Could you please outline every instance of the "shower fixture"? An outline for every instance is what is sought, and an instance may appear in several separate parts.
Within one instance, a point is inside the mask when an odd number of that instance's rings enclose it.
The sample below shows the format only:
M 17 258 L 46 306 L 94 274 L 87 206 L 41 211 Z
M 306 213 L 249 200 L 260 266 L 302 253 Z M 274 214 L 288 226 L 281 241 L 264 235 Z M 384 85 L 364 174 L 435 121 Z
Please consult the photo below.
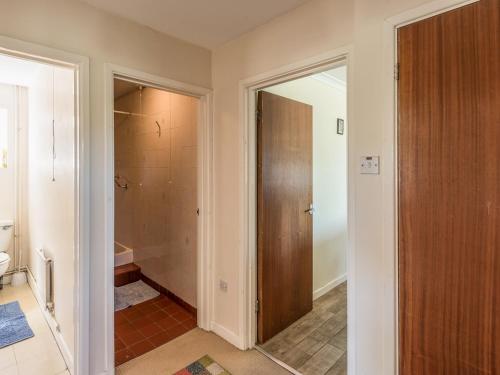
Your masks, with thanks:
M 155 122 L 158 127 L 158 136 L 161 137 L 161 127 L 158 121 L 155 121 Z

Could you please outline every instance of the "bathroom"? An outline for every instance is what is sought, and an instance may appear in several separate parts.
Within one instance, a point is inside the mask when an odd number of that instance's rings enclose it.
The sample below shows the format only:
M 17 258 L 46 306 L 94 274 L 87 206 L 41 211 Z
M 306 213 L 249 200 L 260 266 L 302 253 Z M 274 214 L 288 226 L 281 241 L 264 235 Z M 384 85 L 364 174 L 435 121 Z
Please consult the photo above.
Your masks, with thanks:
M 46 61 L 30 56 L 17 56 L 0 53 L 0 374 L 69 374 L 74 372 L 73 364 L 75 347 L 75 251 L 77 240 L 76 194 L 77 180 L 76 171 L 77 91 L 74 67 L 53 61 Z
M 198 133 L 199 99 L 182 93 L 173 92 L 125 79 L 114 78 L 114 146 L 115 256 L 115 365 L 119 366 L 178 337 L 197 326 L 197 290 L 198 174 Z

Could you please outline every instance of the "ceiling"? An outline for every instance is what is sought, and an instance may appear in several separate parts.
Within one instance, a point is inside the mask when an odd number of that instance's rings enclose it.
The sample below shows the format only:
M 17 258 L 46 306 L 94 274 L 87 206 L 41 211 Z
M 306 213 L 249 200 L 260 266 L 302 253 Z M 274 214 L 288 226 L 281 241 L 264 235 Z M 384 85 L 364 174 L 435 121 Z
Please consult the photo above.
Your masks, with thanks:
M 345 65 L 339 67 L 320 73 L 320 74 L 330 79 L 335 80 L 341 83 L 346 84 L 347 78 L 347 69 Z
M 266 22 L 279 15 L 287 12 L 309 0 L 168 0 L 81 0 L 97 8 L 150 27 L 161 32 L 209 49 L 214 48 Z

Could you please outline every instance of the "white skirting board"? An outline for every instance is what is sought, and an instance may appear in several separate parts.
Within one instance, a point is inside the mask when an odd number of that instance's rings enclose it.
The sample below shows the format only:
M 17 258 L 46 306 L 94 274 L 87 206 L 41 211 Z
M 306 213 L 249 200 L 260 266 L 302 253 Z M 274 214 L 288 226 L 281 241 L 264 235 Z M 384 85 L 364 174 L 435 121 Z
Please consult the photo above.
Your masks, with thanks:
M 35 297 L 50 328 L 58 346 L 62 354 L 64 360 L 68 368 L 68 371 L 72 374 L 74 374 L 74 361 L 73 356 L 70 351 L 62 335 L 58 329 L 58 324 L 54 318 L 45 307 L 45 302 L 39 291 L 35 278 L 28 267 L 27 271 L 28 279 L 28 283 L 32 290 Z
M 325 285 L 313 291 L 313 300 L 315 300 L 327 293 L 333 289 L 347 280 L 347 274 L 344 274 L 329 282 Z
M 238 348 L 241 349 L 241 340 L 236 334 L 222 326 L 214 322 L 211 322 L 211 331 L 221 337 L 228 342 Z
M 233 332 L 215 322 L 212 321 L 210 325 L 211 331 L 221 337 L 228 342 L 238 348 L 244 350 L 240 337 Z M 313 291 L 313 301 L 320 297 L 327 293 L 333 289 L 347 280 L 347 274 L 344 274 L 329 282 L 325 285 L 317 290 Z

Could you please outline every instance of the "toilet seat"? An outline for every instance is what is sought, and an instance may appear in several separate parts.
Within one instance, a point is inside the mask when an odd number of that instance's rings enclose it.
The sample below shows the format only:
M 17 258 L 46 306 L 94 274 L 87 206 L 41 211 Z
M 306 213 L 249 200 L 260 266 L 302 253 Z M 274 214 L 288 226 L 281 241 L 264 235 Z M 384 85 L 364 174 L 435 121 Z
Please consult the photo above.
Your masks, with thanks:
M 10 258 L 8 254 L 4 252 L 0 252 L 0 264 L 2 264 L 10 261 Z

